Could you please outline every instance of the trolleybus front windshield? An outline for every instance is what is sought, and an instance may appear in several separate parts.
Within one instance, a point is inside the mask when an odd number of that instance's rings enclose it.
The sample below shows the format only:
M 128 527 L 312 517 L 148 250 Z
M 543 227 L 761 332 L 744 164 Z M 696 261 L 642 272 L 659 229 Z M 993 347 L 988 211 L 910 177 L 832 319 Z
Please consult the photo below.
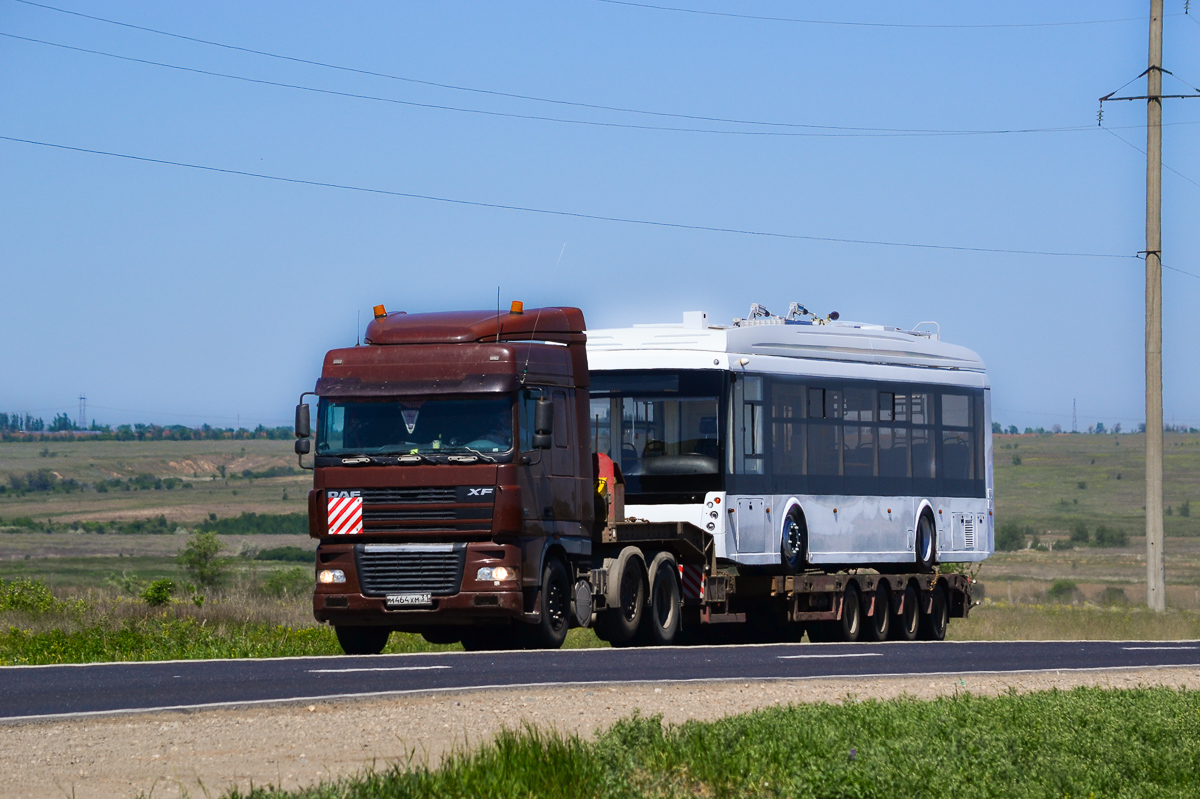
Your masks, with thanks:
M 722 489 L 720 402 L 723 382 L 721 372 L 607 371 L 592 373 L 590 417 L 595 451 L 605 453 L 620 465 L 626 481 L 626 501 L 632 504 L 693 503 L 702 501 L 706 492 Z

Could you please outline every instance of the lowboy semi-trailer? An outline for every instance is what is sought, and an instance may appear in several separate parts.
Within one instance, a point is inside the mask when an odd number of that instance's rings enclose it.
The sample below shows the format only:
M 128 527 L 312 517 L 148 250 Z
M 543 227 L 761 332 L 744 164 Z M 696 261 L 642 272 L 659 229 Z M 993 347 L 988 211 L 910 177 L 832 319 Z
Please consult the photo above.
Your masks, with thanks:
M 315 474 L 309 497 L 309 534 L 317 540 L 314 617 L 333 625 L 347 654 L 378 653 L 394 629 L 471 649 L 561 646 L 570 626 L 591 626 L 612 645 L 662 645 L 745 631 L 757 637 L 826 640 L 942 639 L 950 618 L 967 616 L 978 588 L 964 574 L 940 572 L 938 564 L 978 562 L 993 551 L 990 393 L 983 364 L 972 351 L 941 342 L 939 334 L 817 318 L 796 304 L 781 318 L 756 305 L 747 319 L 711 326 L 703 313 L 685 313 L 683 323 L 588 332 L 579 308 L 524 309 L 516 302 L 508 312 L 388 313 L 379 305 L 361 346 L 327 352 L 314 393 L 318 397 L 315 431 L 303 396 L 296 415 L 296 451 Z

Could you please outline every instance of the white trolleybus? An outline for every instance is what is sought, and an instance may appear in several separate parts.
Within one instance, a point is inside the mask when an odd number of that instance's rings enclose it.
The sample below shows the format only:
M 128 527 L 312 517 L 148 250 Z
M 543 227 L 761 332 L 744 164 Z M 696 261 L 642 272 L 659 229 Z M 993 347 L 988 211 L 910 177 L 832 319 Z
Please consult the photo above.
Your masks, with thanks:
M 908 330 L 815 317 L 796 303 L 784 318 L 755 305 L 749 317 L 727 326 L 710 325 L 705 313 L 685 313 L 683 323 L 587 331 L 594 450 L 608 454 L 624 471 L 626 516 L 651 521 L 686 521 L 712 533 L 716 558 L 746 574 L 793 574 L 807 570 L 830 572 L 864 567 L 887 573 L 932 571 L 938 563 L 982 561 L 993 552 L 993 489 L 990 390 L 984 364 L 975 352 L 941 341 L 938 330 Z

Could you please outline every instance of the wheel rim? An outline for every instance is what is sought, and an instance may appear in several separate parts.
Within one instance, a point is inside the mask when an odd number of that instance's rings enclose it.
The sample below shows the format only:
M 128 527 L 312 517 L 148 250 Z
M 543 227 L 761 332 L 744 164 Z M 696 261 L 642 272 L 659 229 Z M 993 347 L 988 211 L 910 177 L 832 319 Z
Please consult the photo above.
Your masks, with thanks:
M 789 556 L 794 558 L 802 553 L 803 541 L 803 531 L 798 521 L 793 517 L 789 517 L 789 522 L 785 538 Z
M 928 516 L 922 516 L 918 526 L 918 558 L 923 563 L 929 563 L 932 559 L 932 543 L 931 526 L 929 522 Z
M 560 579 L 552 577 L 547 588 L 547 605 L 546 609 L 551 627 L 555 630 L 561 629 L 566 620 L 566 610 L 568 603 L 566 584 Z
M 626 621 L 631 622 L 636 618 L 638 611 L 637 603 L 640 584 L 640 578 L 633 569 L 627 567 L 622 576 L 620 597 L 621 601 L 621 611 Z
M 665 628 L 670 624 L 672 611 L 671 600 L 671 593 L 666 586 L 665 579 L 671 579 L 669 578 L 656 577 L 656 581 L 654 601 L 654 609 L 655 623 L 661 628 Z
M 857 635 L 861 622 L 861 617 L 859 597 L 857 592 L 852 589 L 846 591 L 845 606 L 843 614 L 846 625 L 847 632 L 852 636 Z
M 876 595 L 873 619 L 873 624 L 877 637 L 881 638 L 886 636 L 890 623 L 890 604 L 888 600 L 887 592 L 883 590 L 878 590 Z

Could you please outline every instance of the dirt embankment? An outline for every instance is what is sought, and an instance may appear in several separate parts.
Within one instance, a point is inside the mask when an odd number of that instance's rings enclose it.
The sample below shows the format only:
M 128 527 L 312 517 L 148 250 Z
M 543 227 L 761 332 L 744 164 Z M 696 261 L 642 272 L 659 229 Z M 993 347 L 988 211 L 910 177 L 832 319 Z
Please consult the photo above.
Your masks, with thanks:
M 1120 688 L 1154 685 L 1200 689 L 1200 668 L 1161 669 L 862 679 L 850 678 L 773 682 L 671 683 L 480 691 L 189 712 L 138 714 L 0 726 L 0 780 L 6 797 L 129 797 L 142 792 L 158 797 L 218 795 L 229 787 L 273 784 L 291 788 L 357 772 L 361 769 L 414 761 L 436 763 L 448 751 L 489 740 L 499 729 L 529 723 L 587 736 L 638 710 L 644 715 L 661 714 L 666 723 L 711 719 L 770 706 L 823 701 L 856 701 L 905 695 L 925 699 L 967 691 L 977 695 L 996 695 L 1014 688 L 1023 692 L 1084 685 Z

